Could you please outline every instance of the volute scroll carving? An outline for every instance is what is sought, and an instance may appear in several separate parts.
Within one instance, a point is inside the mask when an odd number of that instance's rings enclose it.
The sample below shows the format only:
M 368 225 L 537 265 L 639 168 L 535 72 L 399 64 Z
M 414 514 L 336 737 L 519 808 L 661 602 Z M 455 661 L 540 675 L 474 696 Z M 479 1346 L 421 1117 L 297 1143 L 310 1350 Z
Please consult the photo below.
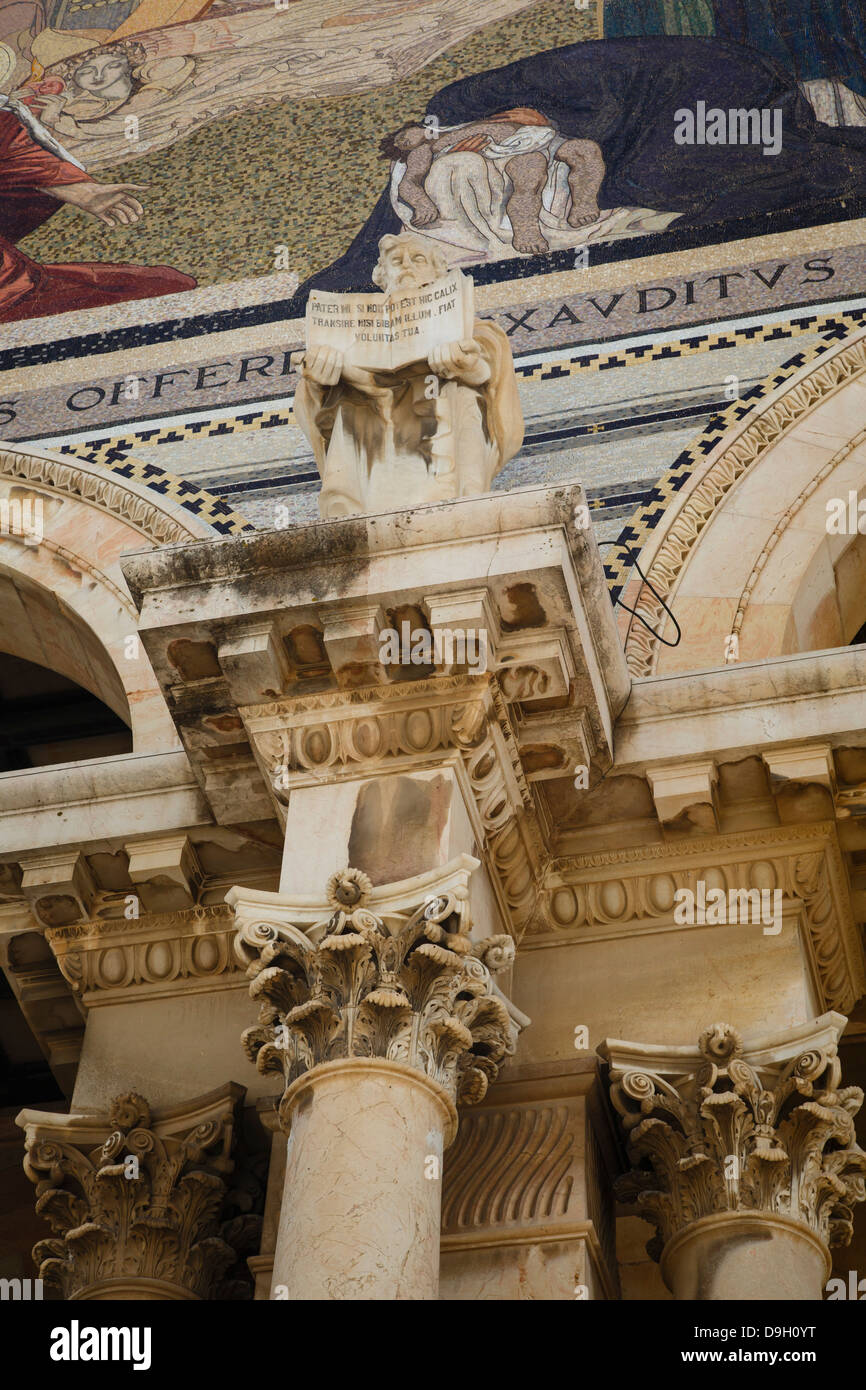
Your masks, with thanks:
M 377 1057 L 401 1062 L 441 1085 L 457 1102 L 472 1103 L 481 1099 L 503 1060 L 514 1051 L 517 1029 L 492 977 L 511 966 L 515 943 L 505 934 L 472 942 L 468 890 L 464 880 L 425 894 L 421 902 L 393 910 L 372 911 L 368 905 L 373 888 L 365 873 L 350 868 L 332 876 L 326 890 L 330 914 L 302 930 L 286 921 L 249 920 L 240 924 L 235 948 L 251 979 L 250 994 L 262 1006 L 258 1024 L 244 1032 L 242 1046 L 261 1073 L 282 1073 L 286 1086 L 319 1064 L 340 1059 Z
M 235 1110 L 244 1089 L 231 1084 L 197 1102 L 153 1116 L 145 1098 L 133 1091 L 114 1098 L 107 1115 L 59 1116 L 26 1111 L 18 1118 L 26 1133 L 25 1172 L 37 1188 L 36 1212 L 47 1219 L 53 1234 L 33 1247 L 41 1279 L 59 1289 L 65 1299 L 93 1296 L 90 1291 L 144 1281 L 161 1291 L 151 1296 L 208 1298 L 237 1256 L 219 1234 L 227 1178 L 234 1166 L 231 1154 Z
M 850 1242 L 854 1205 L 866 1199 L 866 1155 L 856 1141 L 854 1118 L 863 1103 L 863 1091 L 857 1086 L 842 1087 L 837 1045 L 824 1029 L 787 1056 L 769 1056 L 766 1048 L 750 1056 L 738 1032 L 728 1024 L 717 1024 L 702 1033 L 693 1071 L 666 1065 L 662 1049 L 642 1048 L 647 1055 L 656 1050 L 663 1065 L 656 1070 L 637 1061 L 633 1045 L 614 1043 L 604 1045 L 611 1064 L 611 1099 L 624 1127 L 632 1170 L 617 1181 L 616 1193 L 656 1226 L 656 1235 L 646 1248 L 656 1260 L 667 1242 L 692 1222 L 720 1212 L 749 1212 L 779 1215 L 804 1223 L 829 1246 Z

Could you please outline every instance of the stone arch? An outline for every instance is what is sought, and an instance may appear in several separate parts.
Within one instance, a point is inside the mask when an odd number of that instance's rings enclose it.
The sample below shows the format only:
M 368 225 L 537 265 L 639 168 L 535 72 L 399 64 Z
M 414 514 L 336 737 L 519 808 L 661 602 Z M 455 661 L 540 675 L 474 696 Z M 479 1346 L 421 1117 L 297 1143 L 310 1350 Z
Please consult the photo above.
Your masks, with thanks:
M 119 565 L 120 554 L 215 536 L 216 528 L 171 497 L 133 478 L 126 478 L 87 461 L 59 457 L 27 447 L 0 447 L 0 649 L 61 673 L 91 692 L 130 725 L 134 751 L 155 751 L 179 746 L 165 703 L 142 646 L 135 642 L 137 615 Z M 220 500 L 198 492 L 210 510 Z M 163 488 L 168 475 L 152 470 Z
M 828 502 L 835 498 L 866 498 L 866 329 L 860 328 L 840 344 L 822 345 L 806 361 L 764 382 L 751 409 L 740 403 L 727 412 L 723 432 L 717 427 L 689 453 L 700 458 L 641 553 L 644 574 L 676 615 L 684 634 L 677 648 L 665 647 L 632 616 L 625 626 L 626 656 L 633 676 L 722 666 L 736 636 L 736 659 L 743 662 L 848 643 L 866 619 L 866 547 L 863 536 L 828 533 Z M 675 630 L 661 603 L 639 579 L 623 595 L 655 631 L 671 640 Z

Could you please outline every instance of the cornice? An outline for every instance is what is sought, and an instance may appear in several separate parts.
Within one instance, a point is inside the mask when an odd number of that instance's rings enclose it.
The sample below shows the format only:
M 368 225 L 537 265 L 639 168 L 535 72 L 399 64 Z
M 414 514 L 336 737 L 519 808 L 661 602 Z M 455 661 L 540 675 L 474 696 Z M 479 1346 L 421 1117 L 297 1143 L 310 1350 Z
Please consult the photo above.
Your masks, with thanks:
M 493 684 L 494 678 L 489 672 L 479 675 L 470 674 L 428 677 L 413 681 L 405 681 L 287 697 L 259 704 L 241 706 L 240 711 L 246 723 L 261 719 L 294 720 L 307 713 L 324 712 L 331 714 L 345 709 L 348 717 L 357 717 L 358 707 L 380 702 L 390 704 L 404 702 L 408 705 L 422 705 L 421 696 L 437 697 L 463 696 L 466 702 L 483 698 L 485 691 Z
M 866 989 L 866 971 L 860 934 L 852 912 L 847 873 L 832 821 L 805 826 L 783 827 L 689 840 L 679 843 L 624 849 L 558 860 L 548 872 L 539 907 L 527 930 L 527 945 L 546 945 L 558 941 L 572 943 L 648 930 L 692 930 L 673 921 L 675 894 L 680 889 L 694 890 L 699 878 L 727 891 L 779 890 L 788 910 L 800 914 L 802 941 L 825 1008 L 849 1010 Z
M 753 847 L 780 846 L 805 840 L 821 843 L 835 840 L 836 826 L 834 820 L 801 825 L 774 827 L 725 833 L 710 837 L 705 836 L 588 853 L 555 857 L 551 866 L 551 873 L 564 876 L 571 873 L 577 874 L 591 869 L 633 864 L 640 865 L 649 860 L 677 860 L 728 854 L 733 851 L 746 850 Z

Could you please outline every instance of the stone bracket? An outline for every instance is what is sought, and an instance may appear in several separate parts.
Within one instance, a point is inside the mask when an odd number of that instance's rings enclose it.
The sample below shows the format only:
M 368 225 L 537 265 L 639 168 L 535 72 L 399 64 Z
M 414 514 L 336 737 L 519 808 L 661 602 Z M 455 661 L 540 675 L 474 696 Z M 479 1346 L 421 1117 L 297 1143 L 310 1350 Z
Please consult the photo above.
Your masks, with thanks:
M 832 747 L 828 745 L 804 745 L 762 752 L 762 757 L 770 776 L 771 791 L 775 794 L 787 783 L 815 784 L 823 786 L 834 796 L 836 791 L 836 778 Z
M 141 896 L 147 911 L 179 910 L 195 904 L 203 879 L 203 875 L 193 846 L 184 834 L 153 838 L 123 846 L 129 858 L 129 876 L 133 883 L 142 886 Z
M 694 826 L 705 831 L 719 830 L 718 796 L 717 792 L 718 770 L 713 760 L 655 766 L 648 768 L 646 773 L 660 823 L 669 831 L 681 830 L 687 834 Z
M 88 917 L 97 891 L 84 855 L 76 850 L 56 851 L 21 857 L 20 862 L 22 868 L 21 891 L 29 902 L 35 917 L 45 927 L 66 925 Z

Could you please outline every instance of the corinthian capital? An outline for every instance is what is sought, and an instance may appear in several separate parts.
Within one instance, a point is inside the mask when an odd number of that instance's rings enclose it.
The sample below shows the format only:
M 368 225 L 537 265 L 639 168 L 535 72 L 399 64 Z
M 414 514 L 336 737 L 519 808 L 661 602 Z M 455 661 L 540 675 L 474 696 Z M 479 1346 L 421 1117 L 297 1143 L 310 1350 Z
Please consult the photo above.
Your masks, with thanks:
M 364 873 L 350 868 L 331 877 L 320 909 L 278 895 L 232 890 L 228 897 L 238 916 L 237 952 L 251 979 L 250 994 L 261 1006 L 259 1024 L 243 1033 L 243 1047 L 261 1073 L 282 1073 L 287 1088 L 301 1075 L 322 1063 L 351 1058 L 382 1058 L 410 1066 L 445 1088 L 454 1101 L 480 1101 L 503 1059 L 514 1051 L 518 1028 L 492 977 L 514 961 L 514 944 L 509 936 L 496 936 L 477 943 L 470 938 L 468 878 L 477 861 L 462 855 L 445 868 L 375 891 Z
M 646 1248 L 657 1259 L 665 1245 L 691 1223 L 722 1213 L 745 1213 L 787 1218 L 805 1224 L 825 1245 L 848 1244 L 852 1233 L 852 1207 L 866 1197 L 866 1156 L 855 1140 L 854 1118 L 864 1099 L 860 1087 L 842 1087 L 837 1043 L 847 1020 L 838 1013 L 827 1013 L 813 1023 L 746 1044 L 733 1027 L 720 1023 L 702 1033 L 697 1048 L 667 1048 L 608 1040 L 601 1050 L 610 1063 L 611 1098 L 623 1124 L 633 1170 L 618 1181 L 618 1197 L 636 1203 L 640 1214 L 656 1226 L 657 1235 Z
M 46 1218 L 54 1235 L 38 1243 L 33 1252 L 42 1279 L 58 1288 L 64 1298 L 120 1298 L 183 1299 L 207 1298 L 237 1255 L 218 1235 L 220 1210 L 226 1193 L 225 1179 L 234 1167 L 230 1154 L 236 1109 L 245 1090 L 231 1083 L 197 1100 L 152 1114 L 147 1101 L 135 1092 L 115 1098 L 107 1114 L 67 1115 L 22 1111 L 16 1120 L 26 1132 L 25 1172 L 37 1187 L 36 1211 Z

